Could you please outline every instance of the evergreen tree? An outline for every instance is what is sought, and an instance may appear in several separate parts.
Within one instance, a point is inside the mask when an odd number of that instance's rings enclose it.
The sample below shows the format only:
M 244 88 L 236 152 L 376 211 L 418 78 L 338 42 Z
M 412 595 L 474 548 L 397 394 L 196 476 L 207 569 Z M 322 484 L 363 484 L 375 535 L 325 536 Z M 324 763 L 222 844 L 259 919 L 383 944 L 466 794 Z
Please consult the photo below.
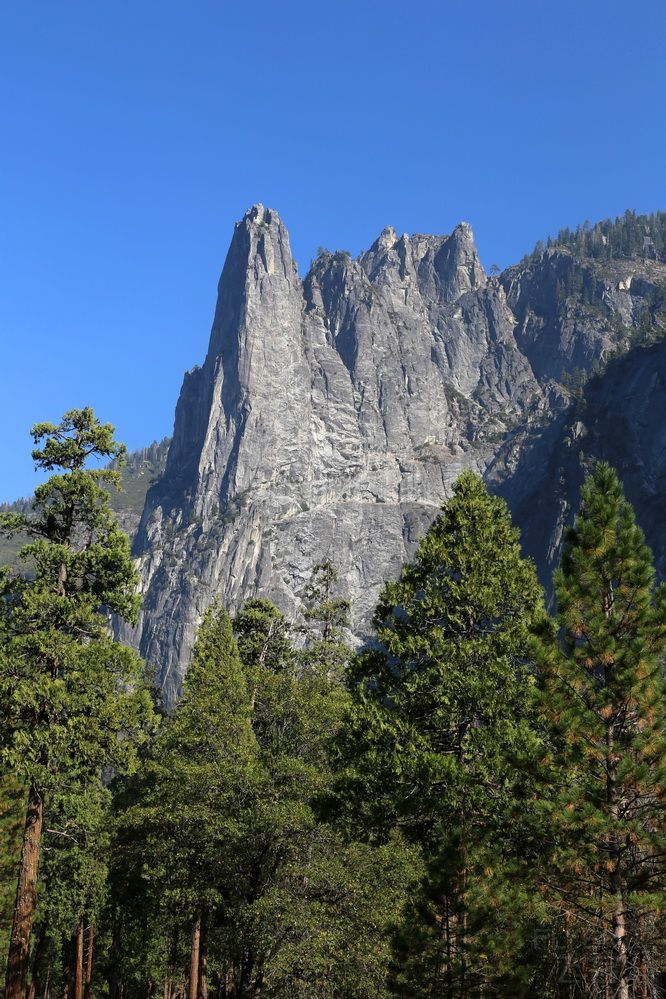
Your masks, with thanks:
M 340 680 L 348 667 L 351 653 L 344 639 L 344 635 L 349 626 L 350 602 L 346 599 L 335 595 L 339 577 L 337 570 L 330 559 L 315 565 L 312 570 L 312 575 L 303 592 L 302 612 L 306 625 L 305 631 L 306 641 L 302 659 L 311 669 L 322 668 Z
M 74 788 L 99 775 L 104 767 L 129 767 L 136 747 L 152 717 L 149 697 L 141 684 L 142 662 L 135 652 L 113 641 L 108 628 L 110 611 L 133 622 L 137 615 L 136 574 L 130 558 L 129 543 L 109 508 L 108 486 L 118 484 L 118 472 L 86 467 L 87 460 L 101 457 L 122 460 L 125 448 L 115 442 L 111 424 L 101 424 L 89 408 L 67 412 L 59 425 L 40 423 L 32 429 L 35 464 L 44 471 L 59 470 L 37 489 L 30 511 L 0 514 L 0 530 L 6 534 L 27 534 L 32 540 L 20 552 L 31 573 L 23 576 L 4 573 L 0 589 L 0 759 L 4 773 L 13 774 L 28 790 L 20 869 L 7 967 L 6 999 L 18 999 L 25 991 L 41 846 L 45 803 L 67 786 Z
M 126 782 L 115 800 L 120 814 L 112 873 L 115 940 L 112 964 L 120 967 L 125 987 L 145 989 L 149 981 L 165 983 L 166 993 L 196 987 L 197 959 L 184 951 L 194 929 L 198 941 L 200 990 L 202 973 L 223 994 L 247 997 L 370 997 L 384 994 L 390 953 L 388 925 L 398 920 L 419 859 L 397 835 L 381 848 L 346 841 L 340 830 L 319 820 L 315 804 L 333 781 L 327 748 L 339 727 L 348 695 L 320 649 L 312 662 L 294 649 L 285 617 L 265 599 L 250 600 L 234 621 L 240 660 L 223 611 L 212 611 L 205 620 L 172 723 L 168 722 L 138 777 Z
M 244 875 L 243 865 L 247 856 L 248 812 L 254 803 L 262 777 L 257 758 L 257 745 L 251 724 L 250 697 L 228 614 L 216 605 L 208 611 L 202 623 L 183 687 L 183 694 L 171 721 L 166 723 L 130 797 L 134 803 L 121 818 L 121 842 L 125 850 L 117 854 L 116 863 L 142 872 L 148 907 L 160 923 L 171 928 L 172 938 L 190 936 L 189 995 L 196 999 L 200 970 L 201 947 L 211 914 L 230 911 Z M 135 850 L 151 861 L 142 866 Z M 167 968 L 161 967 L 162 977 L 167 977 Z
M 527 794 L 517 761 L 536 752 L 538 741 L 532 727 L 532 679 L 529 652 L 531 627 L 542 614 L 542 597 L 533 565 L 521 557 L 518 536 L 503 500 L 489 495 L 480 477 L 467 471 L 455 483 L 453 496 L 420 544 L 414 561 L 404 568 L 400 580 L 386 584 L 375 615 L 376 643 L 359 657 L 352 674 L 354 703 L 339 749 L 346 766 L 341 784 L 343 797 L 352 796 L 356 821 L 361 817 L 371 835 L 398 826 L 424 848 L 431 883 L 439 882 L 433 966 L 421 962 L 422 987 L 447 996 L 459 995 L 491 974 L 483 968 L 489 954 L 474 953 L 475 941 L 481 940 L 478 917 L 484 904 L 473 899 L 470 887 L 489 862 L 485 845 L 491 837 L 497 883 L 507 884 L 500 876 L 504 857 L 510 856 L 518 835 L 514 813 L 519 815 Z M 501 950 L 498 939 L 485 951 Z M 502 921 L 495 918 L 494 927 L 501 935 Z M 492 904 L 484 906 L 491 918 Z
M 538 893 L 529 867 L 534 863 L 534 847 L 526 838 L 515 835 L 516 818 L 512 818 L 512 835 L 492 835 L 475 825 L 444 831 L 437 852 L 429 852 L 422 882 L 416 888 L 393 938 L 394 957 L 391 981 L 393 995 L 414 997 L 451 996 L 478 999 L 491 995 L 494 999 L 553 999 L 557 995 L 544 954 L 552 936 L 547 910 Z M 456 927 L 464 925 L 465 939 L 456 941 Z M 461 889 L 461 860 L 464 856 L 466 877 Z M 465 843 L 459 842 L 462 835 L 468 836 Z
M 614 470 L 600 462 L 583 485 L 581 510 L 567 537 L 561 566 L 554 577 L 558 623 L 541 629 L 540 644 L 544 713 L 552 728 L 552 754 L 545 762 L 544 827 L 549 832 L 550 862 L 542 877 L 544 890 L 569 927 L 568 938 L 574 942 L 566 957 L 586 984 L 603 981 L 606 994 L 622 998 L 654 996 L 656 970 L 662 968 L 666 878 L 666 695 L 661 667 L 666 650 L 666 587 L 655 587 L 652 559 Z
M 588 221 L 573 232 L 567 228 L 560 230 L 556 240 L 549 240 L 548 246 L 566 246 L 572 249 L 577 256 L 595 258 L 604 260 L 627 258 L 649 258 L 663 261 L 666 244 L 666 212 L 638 215 L 628 209 L 623 215 L 614 220 L 606 219 L 592 226 Z M 652 241 L 645 244 L 645 237 Z
M 88 969 L 92 971 L 94 934 L 106 902 L 109 855 L 111 836 L 110 806 L 111 792 L 99 778 L 93 778 L 84 785 L 67 786 L 50 797 L 48 808 L 48 847 L 45 851 L 40 871 L 36 941 L 32 957 L 32 981 L 37 993 L 47 978 L 56 982 L 66 971 L 73 981 L 73 999 L 82 999 L 84 980 L 84 935 L 87 939 Z
M 5 967 L 16 892 L 16 879 L 20 856 L 25 806 L 25 789 L 12 775 L 5 775 L 0 780 L 0 966 Z
M 346 839 L 339 828 L 321 821 L 315 804 L 331 789 L 333 778 L 328 749 L 340 726 L 348 699 L 340 672 L 349 654 L 339 634 L 347 622 L 348 603 L 334 596 L 336 574 L 330 563 L 314 567 L 312 580 L 306 590 L 306 617 L 312 628 L 306 649 L 297 654 L 291 645 L 288 626 L 282 614 L 266 600 L 249 600 L 234 622 L 242 659 L 254 691 L 252 724 L 260 746 L 260 761 L 268 778 L 247 834 L 255 861 L 250 865 L 254 876 L 246 883 L 245 896 L 234 921 L 234 933 L 228 937 L 234 982 L 247 982 L 251 975 L 242 972 L 243 961 L 251 960 L 254 980 L 261 983 L 260 995 L 271 996 L 333 997 L 341 995 L 367 997 L 385 994 L 390 948 L 387 927 L 400 918 L 406 891 L 418 867 L 418 857 L 397 835 L 379 849 Z

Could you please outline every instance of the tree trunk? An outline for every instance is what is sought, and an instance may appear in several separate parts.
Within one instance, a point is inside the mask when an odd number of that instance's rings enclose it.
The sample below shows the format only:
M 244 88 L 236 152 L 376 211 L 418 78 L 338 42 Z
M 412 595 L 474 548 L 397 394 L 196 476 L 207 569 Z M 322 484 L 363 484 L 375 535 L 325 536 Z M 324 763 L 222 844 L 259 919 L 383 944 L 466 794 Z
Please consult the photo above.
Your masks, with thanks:
M 87 931 L 87 951 L 85 977 L 84 999 L 90 999 L 93 960 L 94 946 L 94 939 L 95 931 L 94 926 L 90 924 Z
M 611 855 L 615 852 L 615 868 L 611 875 L 610 883 L 611 893 L 613 897 L 613 908 L 611 920 L 612 934 L 611 946 L 613 997 L 617 999 L 630 999 L 629 980 L 629 969 L 627 949 L 625 907 L 622 891 L 621 870 L 621 856 L 620 847 L 615 836 L 611 839 Z
M 74 999 L 83 999 L 83 968 L 84 946 L 84 931 L 83 918 L 81 918 L 77 926 L 75 938 L 74 977 Z
M 617 894 L 616 900 L 612 918 L 612 942 L 615 992 L 617 999 L 630 999 L 628 968 L 624 904 L 621 894 Z
M 5 999 L 23 999 L 26 993 L 26 989 L 32 925 L 36 904 L 36 886 L 38 874 L 43 816 L 43 801 L 33 785 L 29 793 L 22 846 L 19 876 L 7 962 Z
M 206 935 L 202 934 L 200 948 L 199 974 L 198 999 L 208 999 L 208 971 L 207 950 L 205 936 Z
M 460 939 L 460 999 L 466 999 L 467 995 L 467 911 L 466 887 L 467 875 L 466 869 L 463 872 L 463 892 L 462 913 L 460 917 L 460 926 L 461 930 Z
M 611 919 L 611 949 L 614 995 L 617 999 L 630 999 L 629 986 L 629 974 L 626 935 L 625 906 L 623 898 L 622 867 L 623 852 L 617 833 L 613 830 L 608 843 L 608 856 L 614 863 L 609 882 L 610 893 L 613 898 L 613 909 Z M 619 812 L 617 781 L 617 758 L 615 746 L 614 721 L 609 717 L 606 730 L 607 764 L 606 792 L 609 809 L 609 814 L 615 828 L 618 822 Z M 607 617 L 611 613 L 607 608 L 612 607 L 612 595 L 604 607 Z
M 191 960 L 190 969 L 189 992 L 189 999 L 197 999 L 198 987 L 201 928 L 201 915 L 199 911 L 195 918 L 192 931 Z

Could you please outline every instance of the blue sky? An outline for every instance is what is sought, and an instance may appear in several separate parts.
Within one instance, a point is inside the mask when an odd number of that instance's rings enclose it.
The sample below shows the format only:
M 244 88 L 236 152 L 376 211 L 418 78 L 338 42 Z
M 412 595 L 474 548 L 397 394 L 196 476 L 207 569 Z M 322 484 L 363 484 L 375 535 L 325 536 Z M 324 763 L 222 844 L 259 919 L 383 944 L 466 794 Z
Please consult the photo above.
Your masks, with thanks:
M 401 231 L 449 232 L 461 218 L 472 222 L 483 263 L 507 265 L 559 227 L 618 214 L 628 207 L 643 211 L 665 209 L 666 7 L 661 0 L 632 3 L 590 0 L 475 2 L 364 0 L 328 2 L 189 0 L 32 0 L 24 2 L 0 2 L 0 331 L 4 372 L 0 400 L 4 441 L 0 477 L 0 500 L 31 493 L 34 483 L 28 429 L 35 420 L 56 419 L 68 407 L 91 404 L 133 448 L 170 433 L 183 370 L 204 359 L 216 288 L 234 222 L 255 201 L 277 208 L 289 228 L 295 255 L 303 272 L 319 245 L 359 252 L 389 223 Z

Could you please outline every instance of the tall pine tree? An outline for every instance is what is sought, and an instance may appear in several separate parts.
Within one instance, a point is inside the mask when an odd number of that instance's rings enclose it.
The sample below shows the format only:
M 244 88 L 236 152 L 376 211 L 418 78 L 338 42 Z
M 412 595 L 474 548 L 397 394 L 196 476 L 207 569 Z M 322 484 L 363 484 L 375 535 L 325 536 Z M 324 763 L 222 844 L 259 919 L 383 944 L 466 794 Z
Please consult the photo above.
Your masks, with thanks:
M 260 746 L 260 758 L 268 778 L 249 831 L 255 859 L 246 886 L 246 897 L 231 935 L 237 968 L 251 956 L 262 988 L 247 995 L 284 996 L 323 999 L 344 995 L 364 999 L 385 994 L 390 953 L 389 926 L 400 919 L 407 893 L 419 869 L 419 857 L 396 835 L 379 848 L 347 838 L 334 824 L 321 821 L 316 804 L 331 788 L 334 777 L 330 762 L 330 745 L 340 726 L 349 697 L 343 684 L 343 668 L 350 655 L 340 635 L 347 622 L 348 603 L 335 595 L 336 573 L 330 562 L 315 566 L 304 596 L 310 629 L 305 650 L 295 651 L 290 643 L 288 626 L 282 614 L 266 600 L 249 600 L 234 622 L 242 659 L 254 690 L 252 723 Z
M 600 462 L 583 485 L 580 513 L 567 536 L 561 566 L 554 576 L 558 624 L 542 628 L 540 646 L 544 711 L 552 731 L 552 753 L 544 762 L 544 810 L 550 838 L 550 861 L 543 875 L 543 888 L 568 926 L 569 951 L 564 956 L 588 988 L 603 981 L 604 994 L 622 998 L 655 996 L 657 972 L 662 969 L 666 878 L 666 700 L 662 664 L 666 651 L 666 587 L 655 587 L 652 557 L 614 470 Z
M 114 881 L 126 895 L 137 888 L 123 881 L 123 868 L 138 871 L 145 884 L 143 894 L 148 914 L 171 932 L 172 939 L 190 937 L 189 996 L 196 999 L 201 970 L 201 956 L 213 915 L 232 909 L 239 882 L 243 882 L 249 809 L 253 808 L 263 776 L 258 763 L 256 739 L 251 724 L 251 698 L 228 613 L 214 605 L 204 617 L 183 686 L 183 694 L 172 719 L 166 722 L 133 787 L 123 796 L 128 806 L 120 818 L 120 832 Z M 164 966 L 158 970 L 168 979 L 170 970 Z M 150 863 L 142 863 L 141 857 L 150 857 Z
M 233 622 L 239 650 L 231 640 L 226 614 L 213 610 L 203 622 L 192 665 L 186 675 L 183 698 L 136 779 L 127 782 L 115 801 L 120 820 L 112 868 L 113 901 L 116 923 L 113 966 L 119 967 L 126 990 L 145 989 L 149 982 L 164 984 L 165 995 L 181 991 L 187 978 L 204 995 L 203 974 L 220 994 L 245 999 L 286 996 L 329 999 L 343 994 L 365 999 L 383 994 L 391 951 L 387 927 L 399 918 L 418 857 L 397 836 L 380 848 L 346 840 L 340 830 L 319 820 L 315 802 L 333 781 L 327 749 L 341 722 L 347 695 L 336 671 L 340 651 L 330 635 L 325 653 L 319 637 L 312 660 L 293 648 L 286 618 L 264 598 L 249 601 Z
M 152 718 L 151 702 L 142 684 L 142 662 L 135 652 L 113 641 L 108 626 L 111 611 L 133 622 L 137 614 L 136 573 L 130 558 L 129 543 L 110 509 L 108 487 L 119 485 L 119 472 L 86 466 L 91 458 L 123 459 L 125 448 L 114 440 L 112 425 L 100 423 L 89 408 L 67 412 L 60 424 L 38 423 L 31 432 L 36 446 L 32 456 L 39 469 L 56 473 L 36 489 L 31 511 L 0 515 L 0 531 L 28 536 L 31 540 L 20 552 L 30 571 L 24 575 L 5 573 L 0 582 L 0 759 L 4 773 L 12 773 L 28 790 L 20 869 L 7 966 L 6 999 L 17 999 L 25 993 L 45 807 L 50 796 L 99 776 L 103 768 L 131 766 L 135 747 Z
M 399 826 L 423 847 L 430 870 L 430 882 L 440 888 L 426 905 L 435 907 L 429 948 L 418 942 L 417 978 L 399 979 L 398 986 L 412 994 L 459 996 L 491 975 L 491 954 L 503 952 L 498 939 L 482 946 L 479 919 L 484 903 L 474 900 L 469 886 L 493 862 L 496 881 L 502 881 L 503 850 L 508 858 L 514 846 L 511 811 L 524 792 L 517 758 L 534 751 L 538 741 L 532 727 L 532 677 L 529 656 L 531 627 L 542 614 L 542 596 L 533 565 L 521 557 L 518 536 L 504 501 L 488 494 L 480 477 L 467 471 L 455 483 L 453 495 L 418 547 L 415 560 L 404 568 L 399 581 L 386 584 L 375 615 L 376 643 L 360 657 L 353 671 L 354 705 L 339 748 L 345 764 L 340 796 L 352 798 L 355 822 L 361 817 L 371 835 Z M 495 930 L 501 935 L 503 916 L 495 914 Z M 414 927 L 402 939 L 417 941 Z M 493 919 L 493 907 L 488 900 L 486 912 Z M 492 836 L 492 851 L 484 848 Z

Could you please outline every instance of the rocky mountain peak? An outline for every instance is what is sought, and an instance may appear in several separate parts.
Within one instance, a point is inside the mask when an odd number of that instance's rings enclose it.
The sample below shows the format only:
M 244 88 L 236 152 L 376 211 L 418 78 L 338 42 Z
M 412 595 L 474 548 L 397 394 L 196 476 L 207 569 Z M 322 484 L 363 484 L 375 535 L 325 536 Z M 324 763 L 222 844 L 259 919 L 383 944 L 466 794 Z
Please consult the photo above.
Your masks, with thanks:
M 397 574 L 463 468 L 470 467 L 510 480 L 537 425 L 559 419 L 571 396 L 563 377 L 576 363 L 592 364 L 621 325 L 645 313 L 656 285 L 651 271 L 632 262 L 631 280 L 618 288 L 626 273 L 608 275 L 598 264 L 573 265 L 571 252 L 543 255 L 488 282 L 479 259 L 470 225 L 462 222 L 449 235 L 398 234 L 389 226 L 371 246 L 355 260 L 345 252 L 321 253 L 302 282 L 296 271 L 285 226 L 275 211 L 255 204 L 236 226 L 218 288 L 218 298 L 206 361 L 184 377 L 165 474 L 149 493 L 135 544 L 143 588 L 142 620 L 133 638 L 157 672 L 168 702 L 177 697 L 201 616 L 213 598 L 219 597 L 232 612 L 253 594 L 268 596 L 293 620 L 299 617 L 300 595 L 314 565 L 329 558 L 336 564 L 353 607 L 353 635 L 362 640 L 380 587 L 388 576 Z
M 453 302 L 468 291 L 482 287 L 487 281 L 474 242 L 472 230 L 468 223 L 461 222 L 450 235 L 436 236 L 419 234 L 398 236 L 392 226 L 385 228 L 369 250 L 359 256 L 359 261 L 372 282 L 396 290 L 400 287 L 406 302 L 414 291 L 425 302 Z
M 246 212 L 242 220 L 236 223 L 234 234 L 227 261 L 231 258 L 233 262 L 245 267 L 258 280 L 265 274 L 269 275 L 278 274 L 291 281 L 298 278 L 296 267 L 292 258 L 288 232 L 277 212 L 260 204 L 256 204 Z
M 373 246 L 380 250 L 387 251 L 391 249 L 398 240 L 398 237 L 395 229 L 391 226 L 387 226 L 383 230 Z

